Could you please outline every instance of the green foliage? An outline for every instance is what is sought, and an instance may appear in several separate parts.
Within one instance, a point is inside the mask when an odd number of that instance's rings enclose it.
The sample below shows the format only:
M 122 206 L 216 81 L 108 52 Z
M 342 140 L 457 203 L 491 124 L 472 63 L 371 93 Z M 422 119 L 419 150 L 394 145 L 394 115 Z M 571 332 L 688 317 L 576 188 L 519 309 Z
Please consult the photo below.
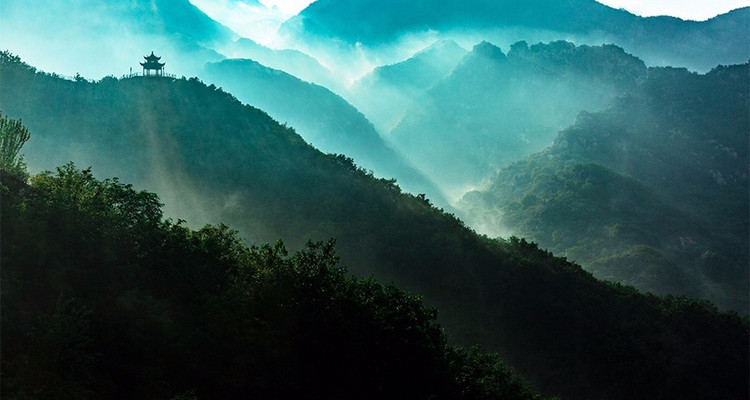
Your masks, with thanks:
M 73 399 L 90 398 L 93 394 L 89 388 L 93 382 L 93 374 L 91 369 L 99 355 L 92 350 L 93 339 L 90 335 L 91 311 L 84 305 L 77 304 L 71 299 L 64 300 L 61 298 L 52 314 L 43 314 L 38 316 L 36 322 L 28 333 L 29 345 L 28 358 L 18 365 L 18 375 L 7 377 L 11 382 L 6 385 L 17 388 L 20 398 L 25 396 L 38 399 Z M 11 362 L 20 361 L 14 358 Z
M 0 169 L 10 173 L 18 175 L 22 177 L 26 177 L 26 166 L 23 160 L 23 155 L 19 156 L 20 149 L 30 137 L 28 130 L 23 125 L 20 120 L 13 120 L 6 117 L 0 111 Z
M 196 231 L 161 218 L 160 204 L 154 194 L 136 191 L 116 179 L 96 180 L 89 169 L 79 170 L 71 164 L 31 178 L 29 185 L 17 185 L 7 191 L 2 210 L 3 273 L 2 277 L 2 395 L 17 399 L 144 398 L 343 398 L 488 399 L 492 398 L 533 399 L 538 397 L 494 356 L 484 356 L 477 349 L 467 353 L 449 346 L 441 327 L 436 323 L 437 311 L 424 305 L 421 298 L 375 280 L 353 278 L 338 263 L 333 241 L 309 244 L 290 256 L 282 242 L 249 248 L 226 225 L 208 226 Z
M 533 397 L 533 394 L 525 384 L 516 378 L 510 369 L 505 365 L 497 354 L 483 353 L 479 347 L 472 347 L 469 351 L 454 350 L 454 363 L 459 372 L 458 379 L 463 388 L 461 393 L 463 398 L 472 399 L 497 399 Z

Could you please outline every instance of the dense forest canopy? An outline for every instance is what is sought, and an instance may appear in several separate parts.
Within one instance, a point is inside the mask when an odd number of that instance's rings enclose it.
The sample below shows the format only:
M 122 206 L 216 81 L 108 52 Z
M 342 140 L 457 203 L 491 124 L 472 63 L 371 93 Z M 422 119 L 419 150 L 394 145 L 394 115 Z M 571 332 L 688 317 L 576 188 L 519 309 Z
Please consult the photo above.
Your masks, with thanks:
M 352 398 L 539 399 L 495 354 L 486 354 L 475 348 L 465 350 L 448 345 L 442 329 L 436 322 L 436 310 L 423 305 L 421 298 L 371 279 L 353 279 L 338 262 L 333 242 L 308 244 L 305 249 L 289 256 L 282 242 L 248 247 L 225 225 L 190 230 L 179 221 L 164 220 L 157 196 L 112 179 L 96 180 L 89 169 L 79 170 L 69 163 L 53 172 L 35 175 L 27 185 L 23 177 L 4 168 L 0 173 L 3 204 L 2 343 L 2 396 L 15 399 L 149 398 L 176 399 L 221 398 Z

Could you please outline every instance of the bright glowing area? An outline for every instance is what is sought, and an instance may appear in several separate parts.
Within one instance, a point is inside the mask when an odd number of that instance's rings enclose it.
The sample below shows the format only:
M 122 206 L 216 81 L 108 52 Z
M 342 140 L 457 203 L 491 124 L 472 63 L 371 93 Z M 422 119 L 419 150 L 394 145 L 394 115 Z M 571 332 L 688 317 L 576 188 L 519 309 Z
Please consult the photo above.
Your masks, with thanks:
M 278 44 L 277 31 L 283 22 L 302 11 L 314 1 L 310 0 L 188 0 L 212 18 L 228 27 L 242 36 L 271 47 Z M 650 16 L 667 15 L 689 20 L 705 20 L 741 7 L 750 6 L 750 0 L 596 0 L 613 8 L 621 8 L 639 16 Z
M 750 6 L 750 0 L 639 0 L 596 0 L 599 2 L 614 8 L 622 8 L 634 14 L 642 16 L 658 16 L 663 15 L 674 16 L 682 19 L 702 21 L 738 8 Z
M 270 9 L 274 7 L 278 8 L 278 10 L 285 14 L 289 16 L 296 15 L 314 1 L 308 0 L 259 0 L 261 3 Z
M 276 36 L 276 32 L 283 22 L 293 15 L 285 12 L 290 6 L 282 8 L 274 6 L 273 1 L 266 1 L 262 2 L 254 1 L 220 0 L 188 0 L 194 5 L 210 17 L 224 25 L 243 37 L 251 39 L 255 42 L 271 46 Z

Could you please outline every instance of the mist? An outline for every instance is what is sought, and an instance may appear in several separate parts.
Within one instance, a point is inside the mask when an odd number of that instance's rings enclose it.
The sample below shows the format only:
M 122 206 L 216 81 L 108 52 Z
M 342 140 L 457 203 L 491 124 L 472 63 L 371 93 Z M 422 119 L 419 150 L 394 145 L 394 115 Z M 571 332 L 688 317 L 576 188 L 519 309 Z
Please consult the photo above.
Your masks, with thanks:
M 154 49 L 166 64 L 166 71 L 177 76 L 198 76 L 236 94 L 242 101 L 270 112 L 275 118 L 294 127 L 308 142 L 324 151 L 347 154 L 379 176 L 396 178 L 408 191 L 429 193 L 440 205 L 453 206 L 467 192 L 481 186 L 500 169 L 550 145 L 559 131 L 574 122 L 578 112 L 604 110 L 617 97 L 638 85 L 637 76 L 625 85 L 606 64 L 546 72 L 541 69 L 555 67 L 534 64 L 510 49 L 522 40 L 525 47 L 543 49 L 562 39 L 573 47 L 560 46 L 561 58 L 568 49 L 589 45 L 608 51 L 609 47 L 598 47 L 617 39 L 613 34 L 571 34 L 553 30 L 515 26 L 487 27 L 443 27 L 438 30 L 407 31 L 390 40 L 366 43 L 353 43 L 307 32 L 287 11 L 255 1 L 208 3 L 198 0 L 193 3 L 227 26 L 212 22 L 198 10 L 156 2 L 149 5 L 113 5 L 102 2 L 80 0 L 71 2 L 55 1 L 41 11 L 19 4 L 7 4 L 0 28 L 9 50 L 41 69 L 67 76 L 78 74 L 92 79 L 138 72 L 140 58 Z M 289 73 L 288 81 L 303 88 L 306 81 L 320 87 L 300 94 L 299 102 L 283 100 L 289 94 L 266 87 L 274 73 L 246 82 L 216 64 L 230 58 L 247 62 Z M 332 99 L 314 111 L 303 111 L 306 97 L 317 91 Z M 487 58 L 476 50 L 484 46 L 512 61 Z M 630 54 L 626 52 L 607 55 L 629 63 L 640 54 Z M 367 133 L 347 139 L 354 142 L 346 144 L 341 129 Z M 368 152 L 365 147 L 377 142 L 377 148 L 388 149 Z M 666 58 L 649 57 L 654 64 L 664 63 Z M 644 74 L 644 67 L 635 62 L 632 67 Z M 385 151 L 390 155 L 387 162 L 380 155 Z M 587 68 L 599 69 L 592 77 Z M 355 107 L 342 103 L 341 98 Z
M 382 178 L 396 178 L 408 192 L 428 194 L 439 205 L 452 208 L 464 194 L 484 185 L 500 169 L 550 145 L 560 130 L 573 123 L 579 111 L 599 111 L 637 84 L 638 78 L 631 77 L 628 86 L 618 81 L 617 72 L 603 65 L 545 73 L 541 69 L 554 67 L 535 64 L 511 53 L 511 47 L 523 41 L 523 47 L 543 49 L 562 39 L 579 51 L 586 43 L 597 47 L 616 39 L 611 34 L 570 34 L 552 30 L 523 27 L 458 27 L 406 32 L 391 40 L 365 44 L 305 33 L 287 11 L 256 2 L 192 2 L 228 27 L 195 16 L 198 9 L 180 9 L 157 2 L 150 5 L 118 5 L 83 0 L 71 2 L 55 1 L 42 11 L 19 4 L 7 4 L 0 30 L 9 44 L 8 49 L 39 68 L 66 76 L 80 75 L 92 79 L 138 72 L 140 58 L 153 50 L 167 63 L 166 71 L 177 76 L 197 76 L 217 84 L 250 105 L 257 106 L 296 129 L 309 143 L 325 152 L 345 153 Z M 240 77 L 217 63 L 230 58 L 247 64 L 260 63 L 253 71 L 260 71 L 266 67 L 291 74 L 287 78 L 267 70 L 259 76 Z M 306 112 L 306 98 L 320 96 L 331 99 Z M 475 50 L 483 46 L 511 60 L 493 59 Z M 317 84 L 298 92 L 296 101 L 287 101 L 292 86 L 303 88 L 308 83 Z M 628 52 L 610 56 L 630 62 Z M 191 21 L 198 30 L 185 25 L 176 25 L 174 21 Z M 587 68 L 601 69 L 592 77 Z M 352 129 L 358 133 L 348 138 L 345 132 Z M 571 47 L 562 46 L 560 56 Z M 96 62 L 79 62 L 95 57 Z M 651 58 L 658 64 L 665 60 Z
M 222 40 L 221 35 L 232 35 L 228 32 L 214 32 L 202 26 L 176 28 L 170 19 L 177 16 L 165 5 L 153 3 L 149 6 L 136 3 L 114 3 L 90 0 L 56 1 L 46 2 L 44 7 L 31 6 L 25 2 L 4 2 L 2 15 L 0 19 L 1 46 L 42 70 L 66 76 L 74 76 L 78 74 L 87 79 L 97 80 L 107 76 L 117 77 L 134 72 L 140 73 L 142 57 L 153 51 L 167 61 L 166 72 L 180 76 L 193 76 L 198 74 L 206 62 L 225 58 L 209 47 Z M 187 17 L 192 18 L 191 12 L 200 12 L 196 10 L 187 10 Z M 195 33 L 186 34 L 194 28 Z
M 266 46 L 273 47 L 276 40 L 276 33 L 281 24 L 288 19 L 289 15 L 274 7 L 268 7 L 256 0 L 246 1 L 224 0 L 190 0 L 191 4 L 195 5 L 213 19 L 220 22 L 241 36 Z
M 530 47 L 524 41 L 513 44 L 508 56 L 496 45 L 486 42 L 470 47 L 470 53 L 453 40 L 438 42 L 400 63 L 381 67 L 357 81 L 346 93 L 347 98 L 371 119 L 383 137 L 431 179 L 454 201 L 504 166 L 549 146 L 560 130 L 573 123 L 580 111 L 596 111 L 608 107 L 615 98 L 634 88 L 645 78 L 646 68 L 641 61 L 615 47 L 580 47 L 568 42 L 542 43 Z M 597 64 L 586 64 L 585 58 L 600 53 L 602 60 Z M 570 56 L 567 66 L 554 65 L 553 59 Z M 612 66 L 619 63 L 621 70 L 616 72 Z

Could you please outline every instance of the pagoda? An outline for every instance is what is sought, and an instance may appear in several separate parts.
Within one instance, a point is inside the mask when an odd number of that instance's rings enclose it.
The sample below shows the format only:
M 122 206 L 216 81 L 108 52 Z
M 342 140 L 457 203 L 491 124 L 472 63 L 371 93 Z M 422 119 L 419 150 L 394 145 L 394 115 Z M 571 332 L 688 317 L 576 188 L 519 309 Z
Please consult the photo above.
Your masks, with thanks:
M 141 62 L 140 64 L 143 68 L 143 76 L 160 76 L 164 76 L 164 67 L 165 63 L 158 62 L 161 57 L 155 56 L 153 50 L 149 56 L 144 56 L 145 62 Z M 151 73 L 151 71 L 155 71 L 153 75 Z

